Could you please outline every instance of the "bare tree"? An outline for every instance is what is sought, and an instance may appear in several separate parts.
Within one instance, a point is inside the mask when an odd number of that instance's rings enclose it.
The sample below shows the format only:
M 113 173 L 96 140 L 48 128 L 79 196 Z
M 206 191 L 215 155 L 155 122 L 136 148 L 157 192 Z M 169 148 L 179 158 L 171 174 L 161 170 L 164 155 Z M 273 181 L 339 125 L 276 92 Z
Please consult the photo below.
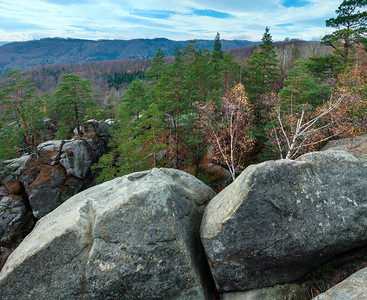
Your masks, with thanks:
M 344 95 L 339 95 L 336 101 L 333 100 L 332 95 L 326 106 L 315 113 L 317 114 L 310 117 L 306 117 L 307 111 L 307 105 L 303 104 L 299 114 L 295 113 L 291 103 L 290 114 L 286 116 L 282 115 L 279 107 L 276 112 L 276 117 L 278 124 L 278 128 L 273 127 L 273 131 L 278 149 L 281 158 L 292 159 L 296 157 L 300 150 L 318 144 L 338 135 L 338 133 L 330 135 L 321 134 L 321 132 L 330 126 L 330 122 L 319 122 L 336 109 L 342 102 L 344 98 Z M 286 153 L 284 157 L 283 153 Z

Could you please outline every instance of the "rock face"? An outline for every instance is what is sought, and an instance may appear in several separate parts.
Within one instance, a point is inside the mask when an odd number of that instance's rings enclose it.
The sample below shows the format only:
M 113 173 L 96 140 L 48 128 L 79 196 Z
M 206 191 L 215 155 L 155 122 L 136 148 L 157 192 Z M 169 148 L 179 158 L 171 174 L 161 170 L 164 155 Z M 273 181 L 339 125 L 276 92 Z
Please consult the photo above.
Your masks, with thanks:
M 221 296 L 221 300 L 305 300 L 309 299 L 304 292 L 303 288 L 299 285 L 293 284 L 287 284 L 283 285 L 278 285 L 274 287 L 254 290 L 243 292 L 226 293 Z
M 33 213 L 36 218 L 40 218 L 54 209 L 69 197 L 75 194 L 87 186 L 90 182 L 90 168 L 106 150 L 106 143 L 103 138 L 107 138 L 109 124 L 103 121 L 99 122 L 92 120 L 91 121 L 97 129 L 88 135 L 82 138 L 67 140 L 57 140 L 44 142 L 38 146 L 39 158 L 37 159 L 35 155 L 29 155 L 16 159 L 3 162 L 1 167 L 3 180 L 8 194 L 13 194 L 20 195 L 24 191 L 28 198 L 24 202 L 29 202 Z M 83 126 L 82 132 L 86 132 Z M 96 133 L 101 133 L 101 137 Z
M 88 189 L 74 196 L 39 221 L 34 229 L 11 255 L 0 273 L 1 299 L 14 299 L 15 294 L 19 299 L 186 299 L 210 299 L 204 278 L 205 272 L 210 273 L 205 267 L 204 253 L 200 246 L 199 229 L 201 218 L 205 205 L 215 194 L 210 188 L 192 176 L 181 171 L 168 169 L 154 169 L 150 171 L 131 174 Z
M 294 161 L 288 160 L 270 161 L 256 165 L 249 166 L 235 181 L 212 200 L 206 208 L 201 227 L 201 236 L 215 282 L 220 293 L 266 287 L 299 279 L 315 267 L 341 253 L 367 244 L 366 228 L 367 224 L 367 169 L 360 160 L 345 151 L 326 151 L 306 154 Z
M 342 150 L 346 151 L 350 153 L 361 160 L 367 161 L 367 134 L 363 135 L 354 137 L 337 140 L 333 140 L 328 142 L 322 149 L 322 151 L 331 150 Z
M 21 220 L 23 219 L 26 214 L 27 210 L 24 204 L 19 197 L 4 196 L 0 201 L 0 242 L 9 242 L 9 233 L 13 233 L 15 228 L 20 225 Z
M 0 243 L 0 269 L 9 254 L 20 242 L 33 226 L 33 217 L 38 219 L 50 212 L 66 200 L 88 186 L 92 180 L 90 168 L 106 150 L 106 146 L 108 135 L 109 123 L 103 121 L 99 122 L 93 120 L 92 124 L 97 129 L 84 136 L 70 140 L 56 140 L 44 142 L 38 146 L 38 159 L 35 154 L 23 156 L 19 158 L 6 161 L 0 163 L 0 177 L 2 186 L 0 186 L 0 207 L 7 206 L 0 213 L 0 229 Z M 82 128 L 82 132 L 87 133 L 87 130 Z M 1 202 L 1 198 L 5 196 L 5 200 Z M 13 199 L 10 204 L 9 199 Z
M 315 300 L 342 300 L 357 299 L 355 300 L 362 299 L 366 299 L 367 291 L 367 268 L 365 268 L 355 273 L 337 285 L 325 292 L 312 299 Z

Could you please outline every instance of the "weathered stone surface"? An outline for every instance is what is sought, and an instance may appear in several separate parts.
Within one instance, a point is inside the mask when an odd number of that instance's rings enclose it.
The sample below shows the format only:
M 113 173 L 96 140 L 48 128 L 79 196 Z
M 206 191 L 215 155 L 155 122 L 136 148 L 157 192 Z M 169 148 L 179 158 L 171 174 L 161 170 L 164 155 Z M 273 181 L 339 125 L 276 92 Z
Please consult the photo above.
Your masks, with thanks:
M 101 137 L 109 137 L 109 130 L 113 122 L 112 123 L 107 120 L 105 121 L 99 121 L 98 126 L 96 129 L 96 134 Z
M 4 196 L 0 201 L 0 242 L 9 242 L 10 239 L 9 236 L 20 223 L 27 211 L 27 210 L 23 202 L 19 199 L 15 197 L 8 196 Z
M 48 141 L 43 143 L 38 146 L 39 156 L 39 162 L 53 165 L 58 163 L 61 153 L 62 147 L 65 142 L 64 140 L 51 140 L 53 141 Z
M 7 259 L 10 256 L 11 252 L 15 249 L 4 247 L 5 246 L 0 246 L 0 271 L 1 269 L 5 263 Z
M 220 292 L 245 290 L 265 287 L 298 279 L 323 262 L 341 253 L 367 244 L 366 228 L 367 224 L 367 168 L 355 157 L 345 151 L 327 151 L 305 154 L 295 161 L 287 160 L 270 161 L 256 165 L 249 166 L 238 178 L 211 201 L 205 211 L 201 228 L 201 237 L 217 287 Z
M 284 285 L 278 285 L 273 287 L 254 290 L 243 292 L 226 293 L 220 296 L 221 300 L 307 300 L 308 298 L 303 289 L 302 286 L 295 284 L 286 284 Z
M 63 145 L 62 149 L 62 153 L 60 157 L 60 161 L 61 165 L 65 167 L 68 176 L 74 176 L 80 178 L 80 179 L 85 178 L 90 170 L 90 166 L 95 162 L 94 157 L 93 151 L 87 142 L 83 140 L 74 140 L 72 141 L 68 141 Z
M 25 190 L 34 215 L 37 219 L 45 215 L 60 205 L 62 201 L 61 201 L 59 196 L 60 190 L 66 180 L 66 174 L 65 170 L 62 166 L 58 165 L 53 166 L 45 164 L 44 164 L 34 167 L 40 171 L 30 185 L 28 185 Z
M 76 194 L 83 189 L 84 185 L 84 184 L 83 180 L 77 178 L 72 176 L 70 176 L 70 178 L 69 176 L 62 187 L 61 187 L 59 196 L 62 201 L 63 202 L 70 198 L 72 196 Z
M 109 129 L 112 124 L 111 120 L 102 121 L 98 121 L 94 119 L 93 119 L 86 121 L 83 125 L 79 126 L 79 131 L 81 134 L 81 136 L 92 136 L 105 137 L 109 137 Z M 78 134 L 78 128 L 75 128 L 73 132 L 77 137 Z
M 367 268 L 365 268 L 355 273 L 340 283 L 330 289 L 324 293 L 323 293 L 312 299 L 315 300 L 359 300 L 366 299 L 367 291 Z
M 202 213 L 206 204 L 215 194 L 211 189 L 189 174 L 177 170 L 165 169 L 155 169 L 148 171 L 128 175 L 88 189 L 74 196 L 39 221 L 35 228 L 12 254 L 0 273 L 1 299 L 14 299 L 14 294 L 19 299 L 181 299 L 207 299 L 203 276 L 205 261 L 200 245 L 199 228 Z
M 4 161 L 0 163 L 0 168 L 1 172 L 4 177 L 8 175 L 16 176 L 21 174 L 20 173 L 27 167 L 25 165 L 31 156 L 29 155 L 24 155 L 19 158 L 17 158 L 9 160 Z
M 322 151 L 331 150 L 342 150 L 346 151 L 350 153 L 356 157 L 362 160 L 367 161 L 367 134 L 363 135 L 354 137 L 337 140 L 333 140 L 328 142 L 322 149 Z
M 10 182 L 5 183 L 5 188 L 8 194 L 14 194 L 16 195 L 21 193 L 22 191 L 22 186 L 20 181 L 18 180 L 13 180 Z

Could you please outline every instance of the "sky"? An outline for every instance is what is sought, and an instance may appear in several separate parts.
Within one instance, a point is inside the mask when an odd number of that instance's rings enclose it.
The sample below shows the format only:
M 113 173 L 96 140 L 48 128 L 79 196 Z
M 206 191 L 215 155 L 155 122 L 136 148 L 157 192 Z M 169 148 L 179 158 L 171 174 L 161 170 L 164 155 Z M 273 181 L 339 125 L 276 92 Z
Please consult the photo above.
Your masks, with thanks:
M 213 39 L 218 31 L 222 39 L 235 39 L 255 41 L 259 41 L 264 33 L 265 27 L 269 27 L 274 41 L 280 41 L 287 37 L 308 40 L 317 40 L 333 30 L 325 27 L 325 20 L 335 16 L 335 11 L 343 0 L 194 0 L 46 0 L 0 0 L 0 42 L 24 41 L 52 37 L 91 39 L 116 39 L 155 38 L 162 37 L 174 40 L 205 39 Z

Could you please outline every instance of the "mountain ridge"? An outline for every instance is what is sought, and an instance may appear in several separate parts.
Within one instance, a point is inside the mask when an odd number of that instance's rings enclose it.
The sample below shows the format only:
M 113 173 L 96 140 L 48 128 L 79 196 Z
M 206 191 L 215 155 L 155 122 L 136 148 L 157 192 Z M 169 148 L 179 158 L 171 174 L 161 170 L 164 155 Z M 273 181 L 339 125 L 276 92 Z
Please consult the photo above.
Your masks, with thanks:
M 166 55 L 171 55 L 176 45 L 182 49 L 189 41 L 175 41 L 164 38 L 146 39 L 120 40 L 91 40 L 67 38 L 44 38 L 44 39 L 21 42 L 12 42 L 0 46 L 0 74 L 5 74 L 8 70 L 17 69 L 24 70 L 38 65 L 59 64 L 63 64 L 92 61 L 117 60 L 117 59 L 143 57 L 153 57 L 160 47 Z M 253 42 L 245 40 L 221 40 L 222 44 L 222 49 L 225 50 L 258 44 L 261 42 Z M 198 46 L 203 49 L 213 50 L 214 40 L 196 40 Z

